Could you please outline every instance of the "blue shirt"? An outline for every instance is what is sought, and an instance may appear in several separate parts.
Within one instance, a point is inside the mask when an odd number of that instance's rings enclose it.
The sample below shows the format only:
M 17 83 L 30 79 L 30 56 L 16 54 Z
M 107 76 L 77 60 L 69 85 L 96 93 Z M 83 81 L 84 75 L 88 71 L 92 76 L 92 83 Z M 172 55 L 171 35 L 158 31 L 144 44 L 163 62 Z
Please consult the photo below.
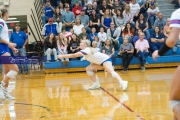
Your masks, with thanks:
M 22 48 L 24 44 L 27 39 L 27 34 L 26 36 L 25 32 L 21 31 L 18 32 L 20 33 L 14 32 L 13 32 L 11 36 L 10 41 L 17 44 L 16 48 Z
M 63 24 L 65 22 L 70 23 L 68 22 L 73 22 L 74 23 L 75 22 L 75 18 L 74 13 L 73 14 L 70 10 L 69 12 L 65 12 L 63 15 Z
M 53 9 L 50 7 L 45 7 L 44 10 L 45 12 L 45 16 L 49 17 L 47 18 L 52 18 L 54 14 Z
M 88 38 L 91 42 L 94 41 L 94 37 L 96 36 L 97 38 L 98 34 L 97 33 L 93 34 L 91 32 L 88 36 Z
M 58 25 L 55 23 L 54 22 L 51 26 L 48 22 L 47 24 L 45 24 L 42 30 L 41 34 L 45 36 L 49 36 L 50 33 L 54 33 L 55 36 L 57 36 L 60 32 Z
M 154 38 L 159 39 L 165 38 L 164 34 L 161 34 L 157 36 L 156 33 L 152 33 L 150 38 Z

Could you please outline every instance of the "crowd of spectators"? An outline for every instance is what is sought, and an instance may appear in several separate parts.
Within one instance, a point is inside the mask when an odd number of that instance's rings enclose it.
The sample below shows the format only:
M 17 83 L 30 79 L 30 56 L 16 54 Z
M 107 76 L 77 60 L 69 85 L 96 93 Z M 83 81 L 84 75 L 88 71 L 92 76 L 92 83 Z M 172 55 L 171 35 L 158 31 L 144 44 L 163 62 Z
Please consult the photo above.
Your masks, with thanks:
M 57 55 L 60 54 L 76 53 L 80 50 L 79 45 L 82 40 L 89 41 L 89 46 L 98 48 L 100 52 L 109 55 L 112 59 L 113 66 L 117 55 L 116 53 L 120 54 L 122 58 L 123 68 L 124 72 L 126 72 L 131 61 L 134 56 L 138 57 L 140 61 L 142 70 L 145 70 L 145 65 L 149 65 L 148 64 L 145 59 L 154 51 L 159 49 L 167 38 L 169 37 L 170 29 L 169 27 L 170 21 L 163 18 L 163 14 L 159 11 L 158 4 L 155 0 L 104 0 L 100 1 L 94 0 L 61 0 L 60 5 L 53 4 L 55 0 L 46 0 L 43 6 L 42 17 L 43 28 L 42 31 L 42 35 L 44 39 L 45 52 L 47 56 L 47 61 L 51 61 L 51 54 L 53 54 L 56 61 L 58 61 Z M 69 59 L 61 59 L 63 65 L 69 65 Z M 121 45 L 118 38 L 123 38 L 123 42 Z

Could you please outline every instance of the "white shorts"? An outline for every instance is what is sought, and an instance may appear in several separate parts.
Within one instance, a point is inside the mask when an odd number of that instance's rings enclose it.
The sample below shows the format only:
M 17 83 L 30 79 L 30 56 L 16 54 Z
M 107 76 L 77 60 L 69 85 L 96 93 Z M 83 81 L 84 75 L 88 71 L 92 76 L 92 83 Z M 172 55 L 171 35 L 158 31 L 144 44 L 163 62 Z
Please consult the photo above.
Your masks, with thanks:
M 179 104 L 180 104 L 180 101 L 176 100 L 170 100 L 169 104 L 171 109 L 172 109 L 173 112 L 174 107 Z

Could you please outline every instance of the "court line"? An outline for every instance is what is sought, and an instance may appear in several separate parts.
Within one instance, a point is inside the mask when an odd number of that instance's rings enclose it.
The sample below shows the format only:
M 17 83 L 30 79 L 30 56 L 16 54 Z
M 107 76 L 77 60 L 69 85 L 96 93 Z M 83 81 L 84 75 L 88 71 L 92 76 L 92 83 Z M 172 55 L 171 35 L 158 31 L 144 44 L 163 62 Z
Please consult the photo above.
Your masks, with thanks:
M 129 112 L 134 112 L 134 110 L 133 110 L 129 107 L 123 103 L 117 98 L 106 90 L 104 88 L 100 87 L 100 89 L 101 89 L 110 96 L 116 101 L 126 108 Z M 139 115 L 136 115 L 136 117 L 137 117 L 141 120 L 146 120 Z

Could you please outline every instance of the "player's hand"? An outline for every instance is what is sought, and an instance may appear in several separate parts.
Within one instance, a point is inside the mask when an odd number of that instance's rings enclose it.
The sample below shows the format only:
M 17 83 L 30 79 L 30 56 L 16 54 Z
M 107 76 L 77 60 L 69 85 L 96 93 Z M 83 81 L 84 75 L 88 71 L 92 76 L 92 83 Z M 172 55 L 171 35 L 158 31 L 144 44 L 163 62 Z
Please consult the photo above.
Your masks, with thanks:
M 62 55 L 58 55 L 58 58 L 61 59 L 64 57 Z
M 158 51 L 158 50 L 157 50 L 153 52 L 152 56 L 155 61 L 159 56 Z
M 18 53 L 18 49 L 14 48 L 12 48 L 12 49 L 14 53 Z
M 8 47 L 12 49 L 16 47 L 16 44 L 14 43 L 10 43 L 9 42 Z

